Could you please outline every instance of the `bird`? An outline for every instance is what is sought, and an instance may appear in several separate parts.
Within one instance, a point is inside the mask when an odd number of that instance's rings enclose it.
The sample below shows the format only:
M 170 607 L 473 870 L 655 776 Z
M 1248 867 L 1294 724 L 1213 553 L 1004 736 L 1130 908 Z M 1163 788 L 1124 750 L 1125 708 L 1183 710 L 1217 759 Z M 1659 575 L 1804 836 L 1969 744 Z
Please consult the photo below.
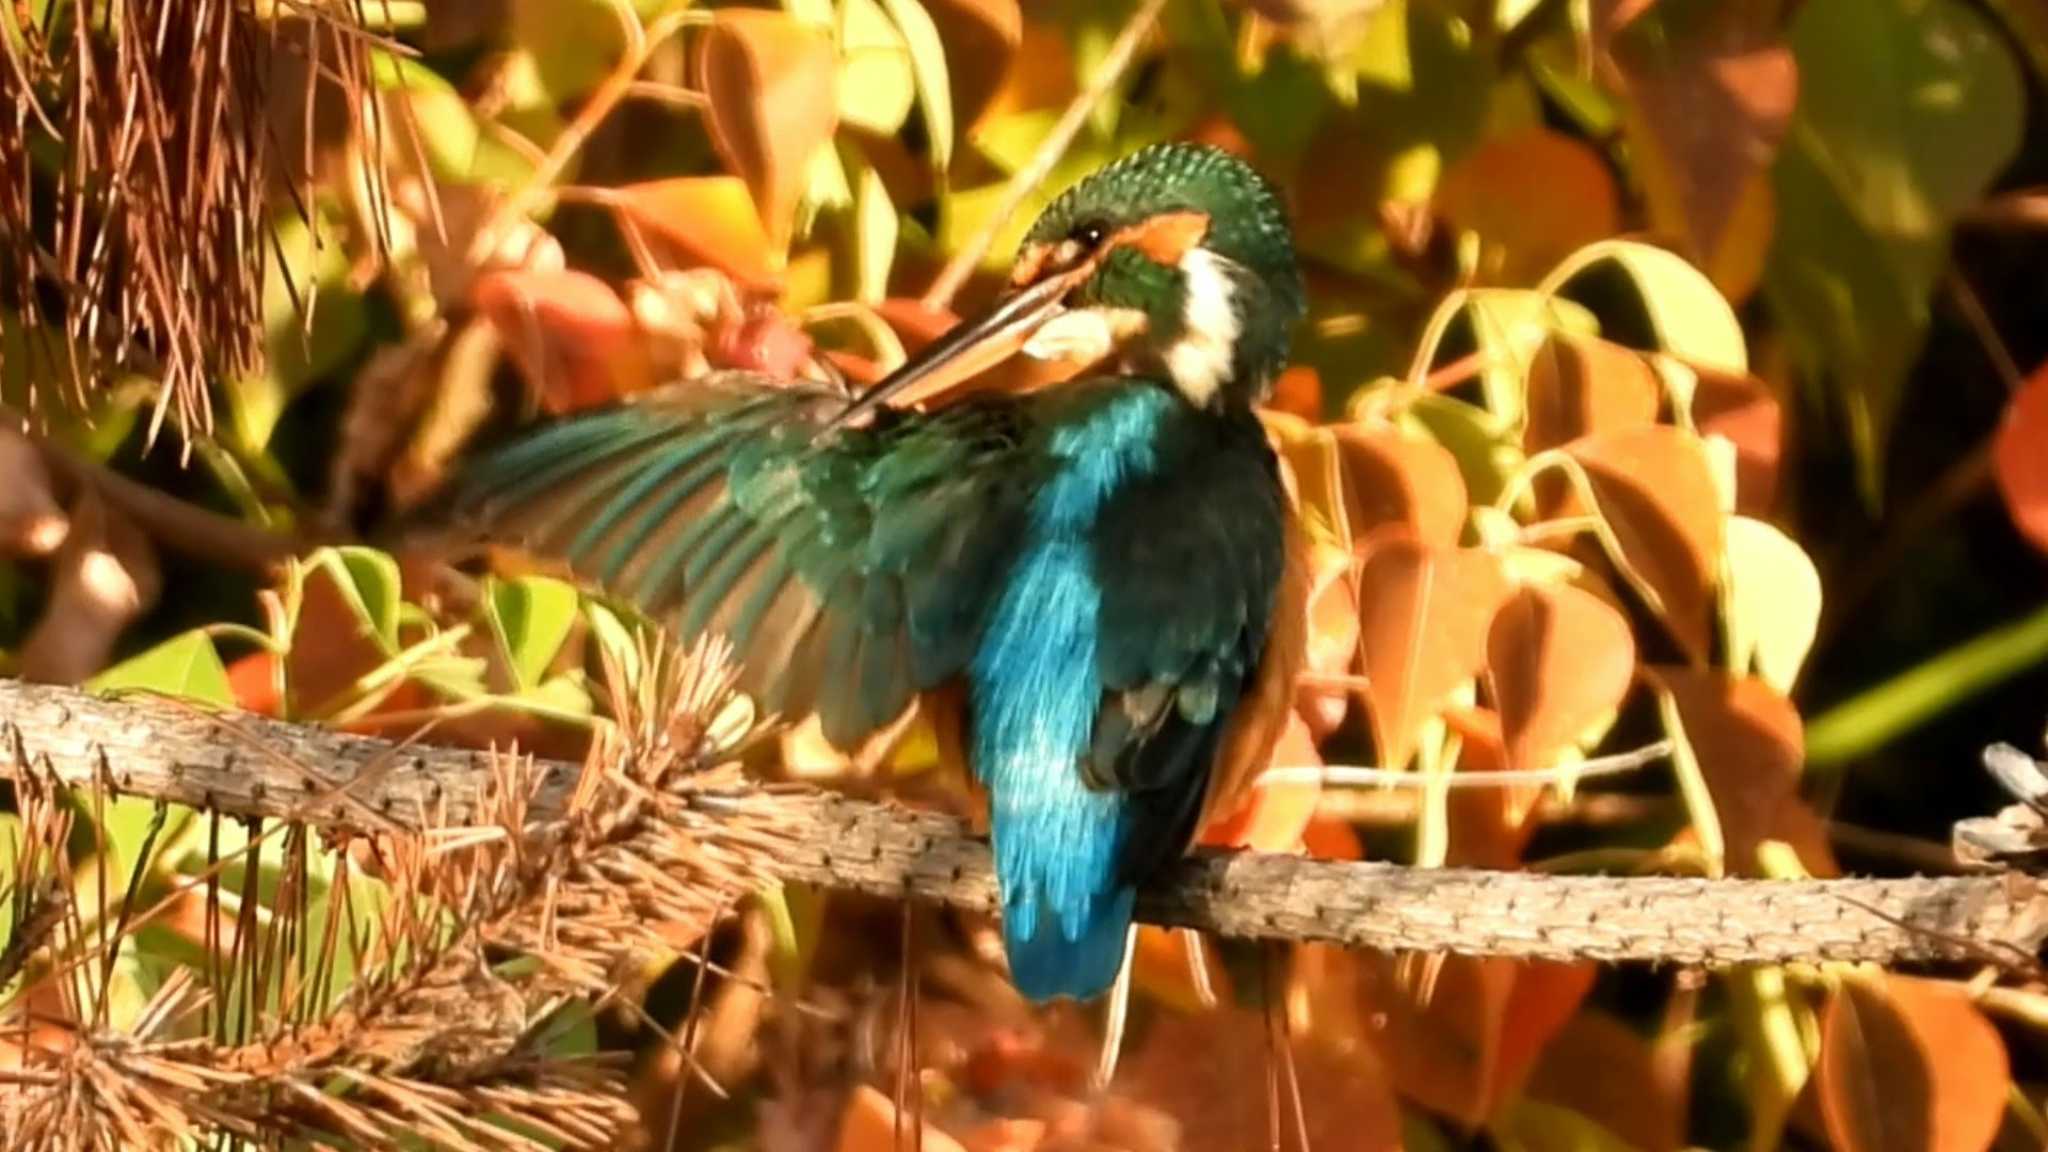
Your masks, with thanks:
M 825 739 L 845 749 L 887 728 L 921 697 L 944 691 L 961 708 L 964 759 L 985 794 L 1011 982 L 1030 1001 L 1097 999 L 1127 972 L 1137 887 L 1188 849 L 1234 749 L 1270 749 L 1289 668 L 1279 653 L 1291 527 L 1279 464 L 1254 409 L 1285 365 L 1306 298 L 1286 214 L 1276 190 L 1242 159 L 1209 146 L 1176 142 L 1137 149 L 1055 196 L 1024 237 L 1007 283 L 985 314 L 961 323 L 858 396 L 821 385 L 722 374 L 672 385 L 533 429 L 459 467 L 434 507 L 437 522 L 554 560 L 688 638 L 720 633 L 730 641 L 742 690 L 782 717 L 815 716 Z M 1064 381 L 1025 392 L 975 386 L 988 367 L 1018 353 L 1090 365 Z

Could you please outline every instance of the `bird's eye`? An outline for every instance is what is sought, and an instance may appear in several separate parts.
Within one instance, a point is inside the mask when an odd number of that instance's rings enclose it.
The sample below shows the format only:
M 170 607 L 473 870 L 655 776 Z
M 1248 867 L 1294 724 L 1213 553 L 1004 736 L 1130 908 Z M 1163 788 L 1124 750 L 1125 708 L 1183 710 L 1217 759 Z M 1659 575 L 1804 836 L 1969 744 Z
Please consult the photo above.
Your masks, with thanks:
M 1070 232 L 1068 237 L 1085 250 L 1091 251 L 1099 247 L 1106 237 L 1106 229 L 1100 222 L 1090 221 L 1076 225 Z

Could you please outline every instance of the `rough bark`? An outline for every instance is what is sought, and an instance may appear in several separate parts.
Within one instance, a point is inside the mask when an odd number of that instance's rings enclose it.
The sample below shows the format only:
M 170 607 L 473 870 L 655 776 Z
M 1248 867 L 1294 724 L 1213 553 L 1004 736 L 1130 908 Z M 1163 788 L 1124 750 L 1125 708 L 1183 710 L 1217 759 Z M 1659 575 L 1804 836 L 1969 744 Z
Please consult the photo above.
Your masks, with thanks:
M 1851 960 L 1893 964 L 1966 959 L 2031 958 L 2048 936 L 2048 896 L 2034 880 L 2011 873 L 1931 878 L 1797 881 L 1577 876 L 1409 868 L 1242 853 L 1197 855 L 1157 879 L 1140 897 L 1140 919 L 1241 938 L 1326 941 L 1367 948 L 1554 959 L 1718 965 Z M 184 704 L 139 697 L 108 701 L 63 688 L 0 681 L 0 722 L 18 763 L 31 763 L 78 787 L 101 777 L 117 791 L 223 812 L 365 829 L 379 818 L 416 826 L 430 810 L 459 822 L 475 800 L 489 757 L 470 751 L 390 742 L 241 715 L 217 716 Z M 790 839 L 776 848 L 773 868 L 786 880 L 978 909 L 993 908 L 995 895 L 988 849 L 950 817 L 803 788 L 766 787 L 700 797 L 704 810 L 739 813 L 771 806 Z M 559 786 L 536 799 L 536 817 L 559 802 Z M 545 765 L 555 781 L 573 780 L 577 765 Z

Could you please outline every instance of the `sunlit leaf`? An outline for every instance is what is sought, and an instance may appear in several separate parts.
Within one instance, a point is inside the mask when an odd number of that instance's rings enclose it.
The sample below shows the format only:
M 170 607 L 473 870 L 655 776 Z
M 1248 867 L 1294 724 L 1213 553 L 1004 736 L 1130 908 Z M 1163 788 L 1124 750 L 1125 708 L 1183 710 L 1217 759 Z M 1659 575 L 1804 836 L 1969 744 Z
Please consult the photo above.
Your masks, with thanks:
M 1647 425 L 1655 421 L 1660 402 L 1660 388 L 1655 373 L 1640 353 L 1593 337 L 1556 333 L 1532 361 L 1527 386 L 1527 414 L 1523 432 L 1523 446 L 1531 453 L 1555 447 L 1585 435 Z
M 2036 370 L 2012 397 L 1995 443 L 1994 460 L 1997 483 L 2015 527 L 2035 548 L 2048 553 L 2048 365 Z
M 1475 676 L 1484 663 L 1487 628 L 1508 589 L 1497 560 L 1486 552 L 1431 546 L 1405 533 L 1385 537 L 1370 547 L 1359 576 L 1360 656 L 1368 687 L 1375 744 L 1385 767 L 1401 768 L 1413 754 L 1419 726 L 1443 707 L 1458 687 Z
M 928 145 L 934 168 L 942 172 L 950 166 L 955 133 L 948 63 L 945 48 L 933 19 L 919 0 L 880 0 L 902 35 L 907 47 L 918 93 L 918 104 L 926 129 Z
M 780 282 L 783 263 L 779 250 L 772 248 L 746 184 L 735 176 L 683 177 L 626 185 L 613 191 L 616 204 L 631 223 L 655 238 L 668 242 L 689 258 L 728 273 L 743 286 L 758 291 L 772 291 Z
M 1588 144 L 1543 127 L 1519 132 L 1490 138 L 1446 170 L 1435 191 L 1436 210 L 1459 228 L 1477 234 L 1482 244 L 1479 273 L 1486 282 L 1513 285 L 1532 283 L 1558 261 L 1583 246 L 1615 233 L 1619 220 L 1618 194 L 1606 163 Z M 1519 195 L 1502 196 L 1502 187 L 1520 187 Z
M 627 304 L 610 285 L 590 274 L 572 270 L 549 271 L 516 269 L 489 272 L 478 278 L 473 298 L 478 311 L 493 323 L 502 342 L 546 411 L 559 414 L 602 404 L 647 388 L 653 381 L 646 339 Z
M 488 617 L 514 673 L 516 687 L 523 690 L 537 687 L 569 635 L 578 610 L 579 596 L 575 588 L 560 581 L 542 577 L 526 577 L 513 580 L 493 580 L 486 586 L 484 598 Z
M 855 237 L 857 296 L 862 301 L 879 302 L 887 296 L 890 273 L 895 253 L 899 222 L 895 208 L 879 174 L 873 168 L 863 168 L 859 173 L 855 195 L 856 233 Z
M 1722 518 L 1717 491 L 1700 440 L 1665 424 L 1647 426 L 1581 438 L 1564 448 L 1583 465 L 1593 489 L 1598 513 L 1611 529 L 1627 564 L 1654 594 L 1663 617 L 1677 639 L 1697 658 L 1707 655 L 1712 594 L 1722 548 Z
M 764 10 L 725 8 L 698 40 L 697 67 L 708 101 L 707 120 L 714 141 L 729 167 L 747 183 L 773 251 L 785 251 L 793 229 L 794 214 L 814 152 L 828 143 L 837 122 L 837 55 L 830 39 L 792 17 Z
M 1805 746 L 1798 711 L 1781 695 L 1760 679 L 1732 677 L 1718 670 L 1656 665 L 1645 669 L 1654 683 L 1673 697 L 1683 728 L 1681 740 L 1695 760 L 1712 799 L 1731 868 L 1754 872 L 1756 846 L 1774 833 L 1782 806 L 1794 798 Z
M 555 104 L 567 103 L 587 93 L 610 73 L 627 47 L 618 0 L 512 0 L 510 30 L 512 42 L 531 55 L 546 96 Z
M 1847 421 L 1865 499 L 1880 498 L 1880 463 L 1904 383 L 1929 321 L 1929 300 L 1948 258 L 1950 225 L 1960 211 L 1977 201 L 2020 144 L 2025 100 L 2019 68 L 2006 44 L 1974 5 L 1958 0 L 1815 0 L 1799 5 L 1790 31 L 1800 73 L 1800 94 L 1793 129 L 1776 170 L 1780 227 L 1765 287 L 1814 378 L 1827 382 Z
M 1703 272 L 1672 251 L 1636 241 L 1608 240 L 1581 249 L 1545 277 L 1544 287 L 1569 295 L 1578 276 L 1616 273 L 1634 291 L 1649 323 L 1655 348 L 1701 365 L 1735 373 L 1747 373 L 1748 357 L 1742 329 L 1733 309 Z
M 1880 983 L 1853 976 L 1843 980 L 1825 1012 L 1818 1077 L 1820 1109 L 1834 1146 L 1848 1152 L 1983 1152 L 1999 1131 L 2012 1083 L 2006 1050 L 1997 1030 L 1956 986 L 1888 976 Z
M 1299 849 L 1305 829 L 1313 817 L 1321 788 L 1317 781 L 1300 779 L 1260 780 L 1255 778 L 1234 811 L 1210 823 L 1201 836 L 1202 843 L 1224 847 L 1244 847 L 1266 852 L 1291 852 Z M 1304 770 L 1318 767 L 1323 763 L 1309 728 L 1299 715 L 1290 715 L 1272 754 L 1273 765 Z
M 1727 581 L 1723 592 L 1728 666 L 1739 671 L 1751 671 L 1781 694 L 1789 694 L 1814 640 L 1822 609 L 1822 585 L 1813 561 L 1796 542 L 1768 522 L 1737 516 L 1726 522 Z
M 181 634 L 101 672 L 85 685 L 92 691 L 140 690 L 177 696 L 223 708 L 234 708 L 235 700 L 226 669 L 210 636 L 198 630 Z
M 391 555 L 369 547 L 345 545 L 323 549 L 308 559 L 305 564 L 310 571 L 323 572 L 330 576 L 336 589 L 367 631 L 388 649 L 396 647 L 402 584 L 399 566 Z
M 877 0 L 844 0 L 839 6 L 840 61 L 837 82 L 839 117 L 848 124 L 887 136 L 901 129 L 915 102 L 916 92 L 907 43 Z
M 1488 664 L 1501 719 L 1509 767 L 1517 769 L 1542 768 L 1616 710 L 1633 680 L 1636 648 L 1626 619 L 1613 607 L 1593 594 L 1571 586 L 1524 586 L 1501 606 L 1491 625 L 1487 642 Z
M 1784 447 L 1782 405 L 1768 387 L 1758 378 L 1660 362 L 1660 374 L 1683 370 L 1689 382 L 1689 415 L 1699 435 L 1725 437 L 1736 447 L 1737 511 L 1747 515 L 1762 515 L 1774 508 Z

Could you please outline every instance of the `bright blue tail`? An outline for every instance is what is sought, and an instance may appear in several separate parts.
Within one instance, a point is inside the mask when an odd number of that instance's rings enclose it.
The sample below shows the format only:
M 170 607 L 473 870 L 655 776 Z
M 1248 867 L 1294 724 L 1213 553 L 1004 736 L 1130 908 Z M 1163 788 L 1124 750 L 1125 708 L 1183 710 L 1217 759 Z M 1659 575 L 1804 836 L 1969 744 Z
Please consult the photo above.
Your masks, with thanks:
M 1126 888 L 1095 904 L 1082 920 L 1078 937 L 1069 937 L 1059 917 L 1046 904 L 1034 901 L 1006 907 L 1003 921 L 1006 950 L 1015 987 L 1028 999 L 1040 1002 L 1063 996 L 1087 1001 L 1103 993 L 1113 984 L 1123 963 L 1133 914 L 1134 890 Z

